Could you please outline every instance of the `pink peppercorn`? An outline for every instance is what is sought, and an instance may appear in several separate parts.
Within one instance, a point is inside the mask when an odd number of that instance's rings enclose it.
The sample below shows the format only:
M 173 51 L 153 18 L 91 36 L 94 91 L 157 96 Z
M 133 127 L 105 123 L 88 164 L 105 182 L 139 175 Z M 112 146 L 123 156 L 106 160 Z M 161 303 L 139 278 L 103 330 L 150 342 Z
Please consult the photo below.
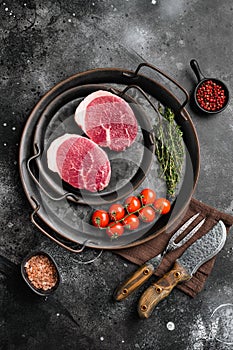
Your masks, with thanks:
M 218 84 L 212 80 L 205 80 L 200 86 L 197 90 L 196 97 L 198 103 L 204 110 L 209 111 L 216 111 L 222 109 L 225 104 L 227 101 L 227 97 L 225 91 L 222 86 Z

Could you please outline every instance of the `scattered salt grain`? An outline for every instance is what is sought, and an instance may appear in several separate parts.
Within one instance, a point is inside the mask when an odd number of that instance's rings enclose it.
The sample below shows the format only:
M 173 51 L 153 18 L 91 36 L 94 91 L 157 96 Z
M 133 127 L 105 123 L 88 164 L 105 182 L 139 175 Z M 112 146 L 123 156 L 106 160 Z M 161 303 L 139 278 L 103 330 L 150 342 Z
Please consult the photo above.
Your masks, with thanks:
M 6 6 L 5 11 L 7 12 L 9 10 Z
M 7 145 L 7 143 L 3 143 L 3 146 L 6 147 Z
M 59 317 L 60 315 L 61 314 L 57 313 L 56 316 Z
M 151 4 L 152 2 L 152 5 L 154 5 L 158 2 L 156 0 L 152 0 Z
M 3 123 L 3 126 L 6 127 L 7 125 L 7 123 Z
M 69 24 L 71 21 L 71 19 L 68 19 Z
M 175 326 L 173 322 L 168 322 L 167 325 L 167 329 L 171 331 L 173 331 L 175 328 Z
M 16 127 L 12 127 L 12 130 L 15 131 L 16 129 Z
M 104 337 L 101 336 L 100 339 L 102 342 L 104 339 Z
M 76 14 L 75 13 L 72 14 L 75 18 Z

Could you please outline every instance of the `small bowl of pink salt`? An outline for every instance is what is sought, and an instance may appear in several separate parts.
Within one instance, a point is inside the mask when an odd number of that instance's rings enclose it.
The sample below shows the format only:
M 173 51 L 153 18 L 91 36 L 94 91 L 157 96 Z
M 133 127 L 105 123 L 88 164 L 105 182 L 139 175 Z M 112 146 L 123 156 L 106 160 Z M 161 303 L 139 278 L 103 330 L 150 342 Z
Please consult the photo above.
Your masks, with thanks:
M 39 252 L 31 253 L 27 256 L 25 258 L 21 264 L 21 272 L 23 277 L 25 281 L 32 290 L 37 294 L 43 296 L 48 296 L 54 292 L 58 287 L 60 283 L 61 278 L 59 273 L 58 268 L 53 258 L 47 253 L 40 251 Z

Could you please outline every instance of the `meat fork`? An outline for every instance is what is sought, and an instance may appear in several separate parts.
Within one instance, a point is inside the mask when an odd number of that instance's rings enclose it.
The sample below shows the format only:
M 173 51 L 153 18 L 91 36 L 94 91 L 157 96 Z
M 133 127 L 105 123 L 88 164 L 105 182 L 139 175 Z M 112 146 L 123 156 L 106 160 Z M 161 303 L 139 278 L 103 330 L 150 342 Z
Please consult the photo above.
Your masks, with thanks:
M 114 293 L 114 298 L 116 301 L 120 301 L 126 298 L 130 295 L 149 279 L 160 264 L 163 258 L 167 253 L 180 247 L 186 243 L 200 228 L 205 222 L 205 218 L 200 221 L 184 238 L 177 243 L 174 243 L 177 239 L 191 224 L 199 215 L 201 213 L 197 213 L 187 220 L 174 234 L 170 239 L 168 243 L 163 252 L 154 257 L 146 262 L 141 266 L 127 279 L 122 283 L 119 286 Z

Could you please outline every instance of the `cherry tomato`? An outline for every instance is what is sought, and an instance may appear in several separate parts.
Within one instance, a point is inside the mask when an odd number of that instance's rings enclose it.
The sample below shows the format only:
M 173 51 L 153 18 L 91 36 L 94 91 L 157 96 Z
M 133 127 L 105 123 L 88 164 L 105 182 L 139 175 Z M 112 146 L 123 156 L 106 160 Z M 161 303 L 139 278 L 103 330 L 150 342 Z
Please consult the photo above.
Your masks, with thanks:
M 115 239 L 122 235 L 124 232 L 124 228 L 122 224 L 120 223 L 111 222 L 108 227 L 107 226 L 106 232 L 109 237 L 111 237 L 111 239 Z
M 130 213 L 134 212 L 140 209 L 141 207 L 141 203 L 138 197 L 134 196 L 129 196 L 131 197 L 126 198 L 125 202 L 126 208 L 129 214 Z
M 150 206 L 147 206 L 143 208 L 139 211 L 139 218 L 144 222 L 152 222 L 155 218 L 156 214 L 154 209 Z
M 92 224 L 97 227 L 106 227 L 108 225 L 109 221 L 109 215 L 106 211 L 102 210 L 97 210 L 93 213 L 92 218 Z
M 125 214 L 125 210 L 123 206 L 121 204 L 115 203 L 117 204 L 112 204 L 109 210 L 110 219 L 113 221 L 118 221 L 124 218 Z
M 130 215 L 123 220 L 125 221 L 123 221 L 126 228 L 130 230 L 134 230 L 138 228 L 140 223 L 138 217 L 134 214 L 132 214 Z
M 170 211 L 171 205 L 169 201 L 167 199 L 163 198 L 158 198 L 160 199 L 155 200 L 154 205 L 153 203 L 154 208 L 160 212 L 162 214 L 166 214 Z
M 145 189 L 143 189 L 140 194 L 141 200 L 143 205 L 151 204 L 155 201 L 156 197 L 156 193 L 152 190 L 147 188 Z

